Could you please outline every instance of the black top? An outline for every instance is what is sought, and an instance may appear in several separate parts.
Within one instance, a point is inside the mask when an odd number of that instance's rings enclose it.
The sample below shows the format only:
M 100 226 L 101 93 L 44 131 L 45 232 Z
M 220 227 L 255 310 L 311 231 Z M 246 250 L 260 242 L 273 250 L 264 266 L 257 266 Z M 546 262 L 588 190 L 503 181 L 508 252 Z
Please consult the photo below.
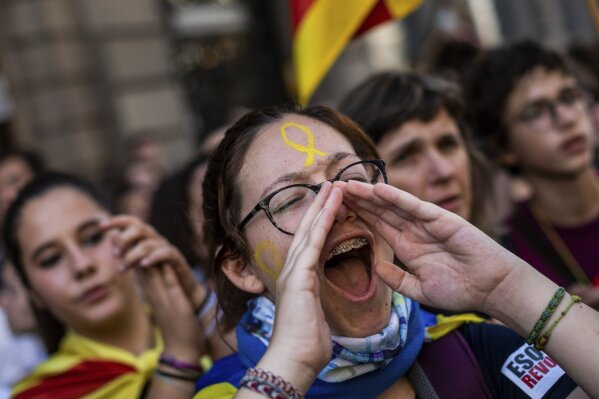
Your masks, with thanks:
M 576 383 L 562 371 L 560 367 L 547 355 L 526 344 L 524 339 L 509 328 L 503 326 L 481 323 L 483 324 L 466 324 L 459 329 L 469 344 L 478 362 L 486 384 L 493 396 L 497 398 L 565 398 L 577 387 Z M 521 385 L 528 393 L 521 389 L 517 384 Z

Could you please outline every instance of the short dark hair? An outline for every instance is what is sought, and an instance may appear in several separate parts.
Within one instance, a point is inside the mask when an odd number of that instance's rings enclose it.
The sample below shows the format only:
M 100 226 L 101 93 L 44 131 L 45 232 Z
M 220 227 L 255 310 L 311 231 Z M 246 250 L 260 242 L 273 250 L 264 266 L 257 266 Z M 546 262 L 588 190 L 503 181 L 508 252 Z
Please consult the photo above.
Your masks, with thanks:
M 102 208 L 113 214 L 113 206 L 105 195 L 94 186 L 87 181 L 75 176 L 56 172 L 49 172 L 37 176 L 22 188 L 17 196 L 8 209 L 3 228 L 3 235 L 7 254 L 25 287 L 32 288 L 24 267 L 21 254 L 21 245 L 18 239 L 18 231 L 23 208 L 32 200 L 55 188 L 64 187 L 72 188 L 79 191 L 90 198 Z M 64 333 L 64 326 L 49 311 L 32 306 L 40 328 L 40 333 L 50 353 L 54 352 L 58 347 L 58 343 Z
M 339 105 L 339 110 L 359 124 L 376 144 L 389 132 L 400 127 L 405 123 L 415 119 L 428 122 L 435 118 L 441 110 L 445 110 L 455 120 L 462 132 L 466 131 L 463 113 L 463 103 L 459 87 L 449 81 L 430 75 L 390 71 L 376 74 L 367 79 L 351 91 Z
M 491 50 L 482 55 L 471 71 L 465 82 L 465 98 L 468 105 L 466 115 L 483 150 L 489 157 L 495 160 L 508 149 L 508 128 L 504 121 L 505 111 L 508 99 L 520 80 L 534 70 L 540 67 L 552 72 L 560 72 L 568 76 L 574 76 L 565 59 L 557 52 L 549 49 L 533 41 L 523 41 L 511 45 Z

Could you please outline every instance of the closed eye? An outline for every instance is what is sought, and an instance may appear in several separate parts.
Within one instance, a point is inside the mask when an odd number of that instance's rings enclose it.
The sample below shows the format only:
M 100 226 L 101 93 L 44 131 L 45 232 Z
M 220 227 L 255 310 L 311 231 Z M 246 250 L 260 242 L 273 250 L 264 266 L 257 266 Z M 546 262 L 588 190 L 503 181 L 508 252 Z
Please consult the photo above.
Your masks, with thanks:
M 43 268 L 50 268 L 58 264 L 62 256 L 60 253 L 53 253 L 40 257 L 38 264 Z

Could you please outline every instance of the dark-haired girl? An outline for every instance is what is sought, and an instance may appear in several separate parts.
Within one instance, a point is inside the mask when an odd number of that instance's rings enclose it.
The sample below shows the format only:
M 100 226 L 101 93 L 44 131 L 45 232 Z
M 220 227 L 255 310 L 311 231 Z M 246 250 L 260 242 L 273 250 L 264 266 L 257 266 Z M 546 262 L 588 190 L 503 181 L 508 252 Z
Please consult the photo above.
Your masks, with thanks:
M 201 353 L 199 325 L 193 316 L 194 302 L 178 277 L 187 266 L 179 252 L 147 225 L 130 216 L 112 216 L 110 206 L 101 194 L 86 182 L 71 176 L 54 173 L 40 176 L 25 186 L 8 211 L 4 231 L 7 250 L 29 292 L 35 310 L 41 321 L 42 332 L 55 352 L 30 375 L 14 388 L 13 397 L 21 399 L 36 398 L 134 398 L 138 397 L 159 398 L 191 395 L 193 387 L 191 381 L 199 375 L 198 359 Z M 144 304 L 134 277 L 137 277 L 150 309 Z

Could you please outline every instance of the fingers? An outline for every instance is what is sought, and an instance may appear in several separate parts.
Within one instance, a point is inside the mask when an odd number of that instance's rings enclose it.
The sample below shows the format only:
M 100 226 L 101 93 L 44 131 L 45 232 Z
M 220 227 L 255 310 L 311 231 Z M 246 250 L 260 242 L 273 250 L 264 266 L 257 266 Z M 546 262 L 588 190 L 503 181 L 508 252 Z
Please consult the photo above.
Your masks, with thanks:
M 420 302 L 426 303 L 428 302 L 424 296 L 423 297 L 420 281 L 413 275 L 390 262 L 384 261 L 376 263 L 375 267 L 375 271 L 380 278 L 390 287 L 395 291 Z
M 280 275 L 288 274 L 293 265 L 300 264 L 315 268 L 318 263 L 326 238 L 334 222 L 335 216 L 342 203 L 342 192 L 338 189 L 331 189 L 331 184 L 327 182 L 323 186 L 318 196 L 308 211 L 296 233 L 294 240 L 290 248 L 287 260 Z
M 100 223 L 100 226 L 105 230 L 118 229 L 118 233 L 114 240 L 115 252 L 117 255 L 122 254 L 139 241 L 148 238 L 157 238 L 161 236 L 152 227 L 135 217 L 127 215 L 118 215 Z
M 373 205 L 377 209 L 376 214 L 383 218 L 390 217 L 394 214 L 405 219 L 416 219 L 424 221 L 430 221 L 440 216 L 442 212 L 440 208 L 425 202 L 410 194 L 387 184 L 379 183 L 374 186 L 356 181 L 349 181 L 346 186 L 346 190 L 349 200 L 362 209 L 372 209 Z M 391 210 L 394 212 L 383 212 L 383 209 Z

